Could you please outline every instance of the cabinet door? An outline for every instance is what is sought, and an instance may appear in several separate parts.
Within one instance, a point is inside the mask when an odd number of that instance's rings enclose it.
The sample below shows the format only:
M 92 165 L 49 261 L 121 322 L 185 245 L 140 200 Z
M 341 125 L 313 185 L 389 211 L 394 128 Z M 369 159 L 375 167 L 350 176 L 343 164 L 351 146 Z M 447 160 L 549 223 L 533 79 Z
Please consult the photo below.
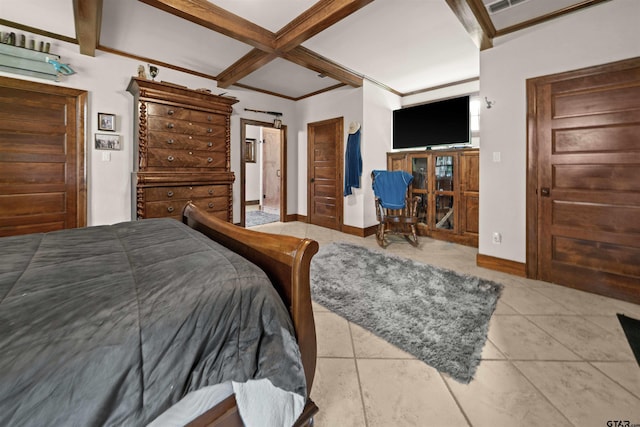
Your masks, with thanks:
M 413 176 L 413 180 L 410 189 L 410 195 L 412 198 L 416 196 L 420 197 L 420 201 L 418 204 L 418 213 L 419 223 L 427 225 L 429 221 L 429 207 L 430 203 L 429 198 L 429 189 L 430 181 L 429 177 L 430 165 L 430 156 L 423 154 L 410 155 L 410 161 L 411 168 L 410 172 Z
M 461 233 L 472 237 L 477 245 L 477 241 L 479 226 L 479 152 L 463 152 L 460 157 L 460 173 L 461 201 L 460 205 L 461 217 Z
M 434 200 L 434 219 L 431 225 L 433 229 L 444 230 L 456 230 L 456 223 L 457 211 L 456 202 L 458 201 L 456 176 L 457 176 L 456 163 L 457 156 L 451 154 L 433 155 L 434 166 L 433 170 L 434 190 L 433 188 Z
M 408 168 L 407 161 L 407 153 L 387 153 L 387 170 L 391 171 L 404 170 L 410 172 Z

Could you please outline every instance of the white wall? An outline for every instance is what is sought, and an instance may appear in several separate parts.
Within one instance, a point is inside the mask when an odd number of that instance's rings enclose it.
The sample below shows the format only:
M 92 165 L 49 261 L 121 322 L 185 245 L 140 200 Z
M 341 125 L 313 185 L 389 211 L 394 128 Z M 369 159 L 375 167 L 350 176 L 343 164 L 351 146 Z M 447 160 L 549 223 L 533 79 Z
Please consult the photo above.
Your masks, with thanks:
M 364 100 L 361 149 L 363 160 L 363 174 L 361 182 L 362 188 L 354 193 L 358 198 L 362 199 L 363 214 L 357 226 L 364 228 L 377 224 L 374 197 L 371 179 L 371 171 L 375 169 L 386 169 L 386 153 L 392 149 L 392 111 L 399 108 L 401 101 L 400 97 L 379 87 L 365 79 L 363 94 Z
M 297 158 L 298 167 L 297 178 L 299 183 L 297 197 L 298 204 L 296 212 L 301 215 L 307 215 L 307 124 L 340 117 L 344 118 L 344 135 L 343 144 L 346 149 L 349 123 L 353 121 L 363 124 L 363 88 L 345 87 L 298 101 L 296 106 L 298 122 L 297 135 L 295 139 L 290 139 L 298 149 L 297 157 L 289 157 L 291 164 Z M 362 198 L 357 196 L 360 189 L 353 195 L 344 198 L 344 224 L 357 227 L 362 225 Z M 367 137 L 364 127 L 361 136 L 363 140 Z M 339 183 L 341 189 L 344 183 Z
M 495 103 L 491 109 L 482 108 L 480 131 L 481 148 L 480 155 L 480 224 L 479 253 L 518 262 L 526 261 L 526 79 L 615 61 L 640 56 L 640 0 L 616 0 L 601 4 L 495 40 L 493 48 L 480 52 L 480 82 L 481 98 L 486 97 Z M 502 244 L 496 245 L 491 242 L 492 232 L 502 233 Z M 491 159 L 494 152 L 501 152 L 501 162 L 495 163 Z
M 111 224 L 131 219 L 131 173 L 133 169 L 133 97 L 126 90 L 131 77 L 137 75 L 138 61 L 114 55 L 97 50 L 95 57 L 79 55 L 79 46 L 1 26 L 0 31 L 13 31 L 51 44 L 51 52 L 61 56 L 61 61 L 70 64 L 77 74 L 63 78 L 60 83 L 2 72 L 3 76 L 80 89 L 88 92 L 86 139 L 87 201 L 88 206 L 87 219 L 89 225 Z M 296 141 L 296 119 L 293 101 L 247 90 L 217 89 L 215 81 L 160 67 L 160 72 L 157 79 L 183 85 L 193 89 L 208 88 L 215 94 L 224 92 L 238 98 L 239 102 L 234 104 L 231 119 L 231 168 L 235 175 L 233 209 L 234 222 L 240 221 L 240 191 L 239 174 L 241 149 L 240 118 L 268 121 L 273 117 L 262 114 L 244 111 L 244 108 L 283 112 L 282 123 L 295 125 L 289 127 L 288 141 Z M 116 130 L 122 140 L 122 151 L 111 151 L 111 161 L 102 161 L 102 151 L 93 149 L 93 140 L 97 127 L 97 112 L 116 114 Z M 291 160 L 288 164 L 288 213 L 296 212 L 297 202 L 297 163 Z M 296 143 L 288 143 L 288 157 L 295 160 L 298 156 Z M 48 19 L 44 13 L 41 19 Z
M 479 92 L 480 84 L 479 80 L 458 84 L 450 85 L 442 88 L 418 93 L 413 95 L 406 96 L 402 98 L 402 107 L 404 107 L 455 97 Z

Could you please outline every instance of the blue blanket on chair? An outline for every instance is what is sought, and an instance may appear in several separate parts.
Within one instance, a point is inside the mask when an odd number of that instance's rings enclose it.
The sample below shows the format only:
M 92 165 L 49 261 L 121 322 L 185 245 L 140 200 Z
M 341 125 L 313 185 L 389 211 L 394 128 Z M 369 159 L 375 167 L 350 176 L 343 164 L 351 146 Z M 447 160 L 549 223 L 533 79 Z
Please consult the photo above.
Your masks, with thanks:
M 413 179 L 412 175 L 404 171 L 373 170 L 373 187 L 374 193 L 380 200 L 382 207 L 390 209 L 401 209 L 405 207 L 405 200 L 407 188 L 411 183 Z

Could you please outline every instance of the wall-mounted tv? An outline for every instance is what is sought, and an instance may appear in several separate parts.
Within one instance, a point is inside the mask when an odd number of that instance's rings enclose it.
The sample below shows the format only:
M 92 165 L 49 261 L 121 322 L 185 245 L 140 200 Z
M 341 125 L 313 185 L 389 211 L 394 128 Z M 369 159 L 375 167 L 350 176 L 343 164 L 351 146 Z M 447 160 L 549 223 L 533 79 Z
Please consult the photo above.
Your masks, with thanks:
M 465 96 L 399 109 L 393 111 L 393 149 L 399 149 L 440 146 L 444 145 L 451 146 L 456 146 L 470 143 L 470 123 L 469 96 Z

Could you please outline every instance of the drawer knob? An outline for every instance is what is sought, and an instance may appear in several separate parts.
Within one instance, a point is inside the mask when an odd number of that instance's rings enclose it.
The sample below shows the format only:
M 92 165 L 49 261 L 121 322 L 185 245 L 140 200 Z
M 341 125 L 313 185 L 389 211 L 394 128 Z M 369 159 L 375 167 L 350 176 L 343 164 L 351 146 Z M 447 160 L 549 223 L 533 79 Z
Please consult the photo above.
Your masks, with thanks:
M 173 144 L 174 142 L 174 140 L 172 139 L 168 139 L 167 142 L 169 144 Z
M 172 115 L 174 114 L 174 110 L 168 110 L 167 114 L 171 116 Z
M 172 191 L 168 191 L 167 194 L 168 197 L 172 197 L 174 194 L 174 192 Z
M 211 163 L 213 160 L 210 156 L 207 160 L 208 163 Z
M 207 118 L 208 121 L 212 121 L 212 116 L 210 115 L 208 115 Z
M 213 189 L 209 189 L 208 192 L 211 196 L 213 193 Z
M 212 128 L 208 128 L 207 131 L 207 133 L 212 133 L 213 132 Z
M 213 208 L 214 204 L 211 202 L 209 202 L 208 205 L 209 208 Z
M 174 211 L 174 208 L 170 206 L 167 208 L 167 210 L 170 214 L 171 213 Z
M 214 146 L 213 145 L 213 143 L 212 142 L 208 142 L 207 146 L 210 147 Z
M 168 123 L 167 126 L 167 128 L 172 129 L 174 128 L 174 124 L 172 123 Z
M 169 156 L 168 155 L 167 160 L 170 162 L 174 161 L 174 157 L 173 156 Z
M 189 154 L 192 155 L 193 155 L 193 152 L 190 151 Z

